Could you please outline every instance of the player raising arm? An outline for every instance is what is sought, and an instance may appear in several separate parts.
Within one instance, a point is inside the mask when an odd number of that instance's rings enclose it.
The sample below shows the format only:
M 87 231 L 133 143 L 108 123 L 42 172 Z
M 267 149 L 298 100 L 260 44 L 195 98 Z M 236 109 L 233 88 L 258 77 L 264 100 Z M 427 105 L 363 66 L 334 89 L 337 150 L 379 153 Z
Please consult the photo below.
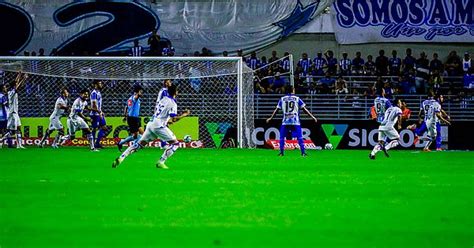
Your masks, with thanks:
M 396 123 L 399 130 L 401 128 L 402 120 L 400 117 L 402 114 L 401 106 L 401 102 L 398 98 L 396 101 L 396 106 L 392 106 L 388 108 L 385 112 L 383 120 L 378 129 L 378 139 L 379 143 L 375 146 L 369 156 L 370 159 L 375 159 L 376 153 L 382 150 L 388 158 L 389 157 L 388 150 L 395 147 L 399 144 L 399 140 L 400 136 L 396 129 L 393 127 Z M 384 144 L 387 137 L 391 141 L 386 145 Z
M 290 137 L 292 133 L 295 130 L 298 142 L 300 147 L 302 156 L 306 156 L 302 134 L 299 116 L 299 110 L 300 108 L 307 114 L 317 123 L 317 119 L 306 109 L 305 104 L 298 96 L 294 95 L 294 87 L 288 84 L 285 88 L 286 96 L 282 97 L 279 101 L 277 106 L 271 116 L 265 121 L 268 123 L 270 122 L 278 111 L 280 108 L 283 112 L 283 117 L 282 124 L 280 128 L 280 150 L 279 157 L 284 155 L 285 142 L 285 138 L 290 130 Z
M 7 132 L 0 140 L 1 145 L 5 139 L 11 139 L 11 135 L 16 135 L 16 140 L 17 142 L 16 147 L 22 149 L 26 148 L 22 146 L 21 127 L 21 123 L 18 110 L 18 90 L 24 83 L 28 77 L 25 73 L 19 72 L 15 80 L 10 83 L 10 87 L 7 93 L 8 97 L 7 126 Z
M 46 140 L 50 135 L 50 134 L 56 130 L 58 132 L 52 144 L 53 149 L 54 148 L 58 148 L 58 143 L 60 139 L 64 134 L 64 129 L 62 124 L 60 120 L 61 116 L 69 109 L 68 104 L 68 99 L 69 94 L 68 90 L 65 88 L 61 90 L 61 95 L 57 100 L 55 104 L 54 110 L 49 119 L 50 119 L 50 123 L 45 135 L 42 138 L 39 145 L 38 146 L 42 148 L 43 147 Z
M 174 134 L 166 125 L 179 121 L 180 119 L 189 115 L 189 111 L 185 111 L 182 115 L 177 116 L 177 105 L 175 99 L 177 95 L 177 89 L 175 85 L 170 85 L 168 89 L 169 96 L 165 97 L 157 103 L 152 121 L 148 122 L 145 132 L 139 141 L 132 146 L 128 147 L 113 163 L 111 167 L 116 168 L 119 164 L 123 162 L 126 157 L 132 153 L 144 147 L 149 142 L 158 138 L 169 143 L 169 145 L 166 149 L 156 165 L 157 168 L 168 169 L 168 167 L 164 164 L 167 158 L 171 157 L 178 148 L 179 144 Z

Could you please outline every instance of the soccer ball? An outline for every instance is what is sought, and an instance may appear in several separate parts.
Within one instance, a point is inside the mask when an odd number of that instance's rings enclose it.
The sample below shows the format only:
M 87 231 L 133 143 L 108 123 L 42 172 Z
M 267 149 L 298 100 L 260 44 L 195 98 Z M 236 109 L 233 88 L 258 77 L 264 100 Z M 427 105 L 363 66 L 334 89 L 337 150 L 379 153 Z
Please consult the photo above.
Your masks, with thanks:
M 324 148 L 327 150 L 332 150 L 333 149 L 333 145 L 331 143 L 327 143 L 327 145 L 326 143 Z
M 191 142 L 192 141 L 192 137 L 189 135 L 185 135 L 183 139 L 184 142 L 187 143 Z

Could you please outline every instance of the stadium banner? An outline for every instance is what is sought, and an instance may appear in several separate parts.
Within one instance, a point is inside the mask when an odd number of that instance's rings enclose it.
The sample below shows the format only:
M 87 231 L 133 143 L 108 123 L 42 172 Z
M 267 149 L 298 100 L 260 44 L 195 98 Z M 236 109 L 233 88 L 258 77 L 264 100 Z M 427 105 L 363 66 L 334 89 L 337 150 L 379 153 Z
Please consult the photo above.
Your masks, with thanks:
M 285 150 L 289 150 L 300 149 L 300 147 L 297 140 L 289 140 L 285 142 Z M 280 148 L 279 140 L 271 139 L 269 140 L 267 140 L 265 144 L 266 147 L 275 150 L 279 150 Z M 318 149 L 314 143 L 310 140 L 304 140 L 304 148 L 308 150 L 314 150 Z
M 178 122 L 171 124 L 170 128 L 181 142 L 185 135 L 190 135 L 192 138 L 192 142 L 185 144 L 182 141 L 182 147 L 199 148 L 203 148 L 203 143 L 200 139 L 199 132 L 199 117 L 185 117 Z M 49 118 L 45 117 L 27 117 L 21 118 L 24 141 L 25 145 L 38 145 L 41 138 L 48 128 L 49 124 Z M 128 127 L 126 123 L 122 121 L 122 117 L 106 117 L 108 132 L 106 137 L 101 142 L 102 145 L 107 146 L 114 146 L 119 139 L 124 138 L 128 136 Z M 82 130 L 76 133 L 77 139 L 66 143 L 67 146 L 88 146 L 89 144 L 87 139 L 82 138 Z M 161 143 L 157 140 L 150 142 L 149 146 L 159 147 Z M 61 121 L 67 133 L 67 118 L 62 118 Z M 145 118 L 142 118 L 142 127 L 146 127 Z M 49 138 L 47 145 L 52 142 L 52 138 Z M 51 135 L 54 137 L 55 133 Z
M 0 2 L 0 21 L 3 25 L 3 36 L 9 38 L 1 40 L 0 55 L 18 54 L 24 51 L 37 51 L 42 47 L 48 52 L 57 47 L 59 55 L 78 55 L 102 53 L 129 53 L 135 39 L 139 40 L 141 45 L 148 49 L 148 38 L 155 29 L 164 41 L 170 42 L 180 56 L 185 53 L 189 55 L 206 47 L 216 54 L 227 51 L 232 55 L 242 48 L 245 52 L 262 48 L 292 34 L 321 14 L 335 0 L 306 0 L 288 1 L 284 0 L 202 1 L 191 0 L 173 1 L 130 1 L 115 0 L 103 1 L 71 1 L 67 0 L 39 1 L 8 0 Z
M 377 144 L 378 134 L 378 123 L 370 120 L 338 121 L 319 121 L 317 124 L 312 121 L 306 120 L 302 120 L 302 127 L 303 139 L 312 141 L 317 149 L 324 148 L 326 143 L 331 143 L 334 149 L 371 149 Z M 473 125 L 473 122 L 455 122 L 450 126 L 442 126 L 441 132 L 442 144 L 442 149 L 465 149 L 474 150 L 473 144 L 468 143 L 471 140 L 465 138 L 465 132 L 459 130 L 468 130 L 469 125 Z M 279 128 L 282 122 L 274 121 L 268 124 L 263 119 L 255 120 L 255 128 L 253 132 L 249 134 L 252 141 L 257 147 L 264 148 L 267 140 L 279 140 L 280 136 Z M 416 144 L 414 144 L 415 138 L 414 132 L 410 130 L 404 129 L 399 131 L 400 137 L 400 145 L 396 149 L 421 149 L 426 145 L 425 141 L 421 140 Z
M 358 0 L 336 0 L 333 5 L 332 10 L 335 19 L 334 28 L 337 41 L 341 44 L 353 44 L 383 42 L 460 42 L 464 43 L 469 42 L 474 43 L 474 1 L 470 0 Z

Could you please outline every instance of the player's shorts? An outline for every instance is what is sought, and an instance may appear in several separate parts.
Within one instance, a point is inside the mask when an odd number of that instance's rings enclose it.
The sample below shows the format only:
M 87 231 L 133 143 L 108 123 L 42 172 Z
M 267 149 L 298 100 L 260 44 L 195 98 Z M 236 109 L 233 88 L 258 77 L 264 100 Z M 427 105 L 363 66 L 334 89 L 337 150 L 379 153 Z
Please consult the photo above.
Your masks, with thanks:
M 92 128 L 96 128 L 101 127 L 106 125 L 106 121 L 104 117 L 102 116 L 96 115 L 92 115 L 90 116 L 91 118 L 91 126 Z
M 20 125 L 21 127 L 21 123 L 19 115 L 17 113 L 13 113 L 8 116 L 7 123 L 7 129 L 12 130 L 17 130 Z
M 169 141 L 176 140 L 176 137 L 172 131 L 167 127 L 158 127 L 153 123 L 155 122 L 149 122 L 146 127 L 146 129 L 141 139 L 142 142 L 142 140 L 148 142 L 152 141 L 156 139 L 159 139 L 163 141 Z
M 134 133 L 138 132 L 138 131 L 141 126 L 141 119 L 138 117 L 129 117 L 131 116 L 127 117 L 127 123 L 129 127 L 129 131 L 130 133 Z
M 426 122 L 427 133 L 430 138 L 434 139 L 437 135 L 437 131 L 436 122 L 434 121 L 431 122 L 429 121 Z
M 49 130 L 58 130 L 63 129 L 63 126 L 61 122 L 60 121 L 60 117 L 55 116 L 51 118 L 50 119 Z
M 2 129 L 6 129 L 7 127 L 7 120 L 0 120 L 0 131 Z
M 88 129 L 89 127 L 87 123 L 81 117 L 77 117 L 75 118 L 68 118 L 67 123 L 68 128 L 70 136 L 71 135 L 73 135 L 78 131 L 82 129 Z
M 302 138 L 302 133 L 301 126 L 299 125 L 281 125 L 280 130 L 280 139 L 285 138 L 288 140 L 294 137 L 300 139 Z
M 387 138 L 391 140 L 399 139 L 400 138 L 399 134 L 395 128 L 393 127 L 379 127 L 378 131 L 378 140 L 381 141 L 385 141 L 386 137 Z

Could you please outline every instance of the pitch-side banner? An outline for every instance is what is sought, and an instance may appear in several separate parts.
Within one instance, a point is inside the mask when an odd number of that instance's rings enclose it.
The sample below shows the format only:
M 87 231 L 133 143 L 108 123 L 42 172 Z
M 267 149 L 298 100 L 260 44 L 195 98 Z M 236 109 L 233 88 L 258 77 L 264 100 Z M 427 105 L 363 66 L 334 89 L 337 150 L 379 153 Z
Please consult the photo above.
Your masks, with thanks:
M 135 39 L 139 40 L 141 45 L 147 48 L 147 40 L 153 30 L 158 28 L 158 33 L 162 38 L 171 42 L 179 55 L 184 53 L 191 54 L 205 47 L 218 54 L 227 49 L 231 54 L 242 48 L 246 52 L 266 46 L 292 34 L 312 20 L 332 4 L 333 0 L 297 0 L 293 1 L 281 0 L 201 1 L 197 0 L 167 1 L 126 1 L 122 0 L 94 1 L 72 1 L 60 0 L 28 1 L 13 0 L 9 1 L 0 1 L 0 29 L 4 38 L 0 40 L 0 55 L 21 53 L 25 50 L 34 51 L 44 48 L 47 52 L 56 47 L 61 55 L 68 55 L 72 53 L 82 55 L 86 51 L 90 54 L 129 51 Z
M 350 44 L 380 42 L 460 42 L 464 43 L 469 42 L 474 42 L 474 0 L 336 0 L 333 6 L 332 12 L 335 17 L 334 27 L 337 41 L 342 44 Z

